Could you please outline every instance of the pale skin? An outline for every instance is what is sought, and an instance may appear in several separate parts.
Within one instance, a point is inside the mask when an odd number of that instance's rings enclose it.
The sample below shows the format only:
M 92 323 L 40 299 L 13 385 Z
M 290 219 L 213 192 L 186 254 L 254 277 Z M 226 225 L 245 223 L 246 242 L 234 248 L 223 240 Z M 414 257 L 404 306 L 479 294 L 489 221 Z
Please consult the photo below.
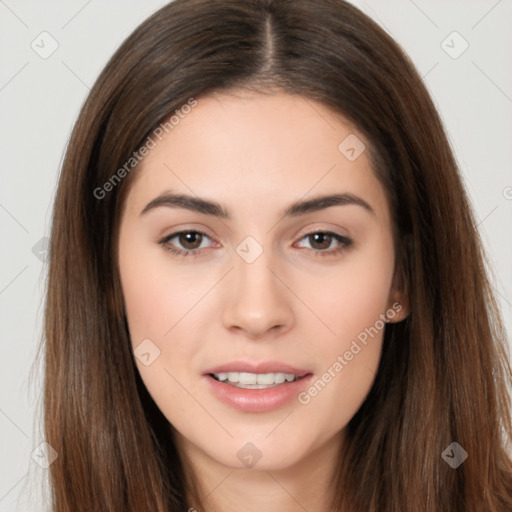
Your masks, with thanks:
M 370 167 L 367 150 L 351 162 L 337 147 L 350 133 L 365 138 L 344 120 L 321 104 L 277 91 L 272 96 L 253 93 L 221 93 L 198 99 L 198 105 L 145 157 L 133 178 L 122 212 L 118 244 L 119 269 L 133 349 L 148 338 L 161 353 L 148 367 L 136 360 L 141 377 L 155 402 L 177 432 L 178 448 L 187 456 L 207 495 L 208 510 L 237 511 L 325 511 L 332 494 L 329 484 L 346 426 L 366 397 L 375 378 L 382 349 L 382 328 L 339 372 L 331 370 L 337 358 L 348 350 L 359 334 L 373 325 L 398 302 L 401 307 L 388 322 L 402 321 L 408 313 L 406 297 L 394 284 L 395 255 L 390 212 L 384 189 Z M 205 384 L 204 370 L 234 360 L 279 361 L 311 370 L 316 381 L 330 368 L 334 377 L 306 405 L 294 399 L 275 410 L 257 413 L 241 411 L 220 401 Z M 229 219 L 180 207 L 160 206 L 141 213 L 149 202 L 164 193 L 184 194 L 218 203 L 231 215 Z M 293 203 L 336 193 L 362 199 L 372 210 L 355 203 L 341 204 L 283 218 L 282 212 Z M 236 248 L 250 235 L 264 251 L 250 264 L 240 256 Z M 262 453 L 259 461 L 249 469 L 236 455 L 248 441 Z M 334 237 L 315 238 L 309 235 L 316 232 L 337 234 L 352 243 L 346 247 Z M 182 256 L 171 253 L 160 242 L 167 237 L 166 245 L 196 254 Z M 167 238 L 182 231 L 193 236 Z

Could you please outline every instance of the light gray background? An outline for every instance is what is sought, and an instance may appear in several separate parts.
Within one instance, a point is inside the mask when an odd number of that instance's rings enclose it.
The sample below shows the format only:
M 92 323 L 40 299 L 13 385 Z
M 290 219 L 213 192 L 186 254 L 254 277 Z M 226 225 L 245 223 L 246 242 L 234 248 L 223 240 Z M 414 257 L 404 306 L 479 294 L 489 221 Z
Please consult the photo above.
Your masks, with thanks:
M 163 1 L 33 1 L 0 0 L 0 131 L 2 185 L 0 189 L 0 221 L 1 227 L 0 278 L 1 350 L 0 365 L 0 512 L 45 510 L 38 492 L 46 473 L 32 458 L 33 450 L 44 440 L 37 409 L 41 388 L 40 374 L 29 376 L 41 330 L 42 304 L 45 271 L 44 248 L 34 255 L 33 249 L 49 232 L 49 224 L 58 171 L 72 126 L 82 103 L 103 66 L 125 37 L 146 17 L 167 2 Z M 512 0 L 437 1 L 417 0 L 353 1 L 389 32 L 407 51 L 424 78 L 445 123 L 479 221 L 479 228 L 489 253 L 495 276 L 494 284 L 509 333 L 512 326 L 512 29 Z M 59 44 L 57 50 L 45 60 L 31 48 L 31 43 L 42 45 L 40 33 L 47 31 Z M 470 46 L 456 58 L 464 43 L 452 31 L 457 31 Z M 45 39 L 44 48 L 50 48 L 50 39 Z

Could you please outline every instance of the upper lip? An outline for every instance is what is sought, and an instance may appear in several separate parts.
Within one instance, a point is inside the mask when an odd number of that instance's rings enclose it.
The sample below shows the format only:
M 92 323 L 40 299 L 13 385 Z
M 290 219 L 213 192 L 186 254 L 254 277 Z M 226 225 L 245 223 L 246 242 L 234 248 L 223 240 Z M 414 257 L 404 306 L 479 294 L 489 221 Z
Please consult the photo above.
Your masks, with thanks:
M 273 361 L 252 362 L 248 361 L 232 361 L 209 369 L 204 372 L 205 375 L 232 372 L 243 372 L 259 374 L 272 373 L 284 373 L 296 375 L 298 377 L 302 377 L 310 373 L 310 370 L 298 368 L 281 362 Z

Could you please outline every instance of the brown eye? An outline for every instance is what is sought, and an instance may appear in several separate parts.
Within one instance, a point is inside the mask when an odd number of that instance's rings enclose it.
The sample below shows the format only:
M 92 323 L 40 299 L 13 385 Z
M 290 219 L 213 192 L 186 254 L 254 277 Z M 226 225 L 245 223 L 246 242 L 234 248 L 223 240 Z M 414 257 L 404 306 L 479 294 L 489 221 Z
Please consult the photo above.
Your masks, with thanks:
M 319 231 L 307 234 L 302 237 L 301 241 L 307 245 L 302 247 L 315 256 L 325 256 L 334 255 L 342 252 L 352 246 L 353 243 L 351 239 L 333 232 Z
M 182 247 L 186 249 L 198 249 L 201 244 L 203 237 L 202 233 L 194 232 L 183 232 L 178 235 L 178 240 Z
M 203 249 L 207 249 L 212 246 L 212 241 L 210 237 L 204 233 L 195 231 L 181 231 L 169 235 L 158 242 L 168 251 L 176 255 L 183 256 L 195 256 L 201 254 Z
M 329 248 L 332 242 L 333 238 L 330 234 L 320 232 L 308 235 L 308 236 L 312 249 L 324 250 Z

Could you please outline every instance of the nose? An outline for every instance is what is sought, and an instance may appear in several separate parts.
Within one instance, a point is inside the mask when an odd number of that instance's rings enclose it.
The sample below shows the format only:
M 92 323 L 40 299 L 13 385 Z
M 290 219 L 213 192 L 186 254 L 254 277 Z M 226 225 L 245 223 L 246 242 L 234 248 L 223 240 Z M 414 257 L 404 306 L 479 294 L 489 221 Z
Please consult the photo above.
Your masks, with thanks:
M 226 300 L 222 318 L 224 327 L 231 331 L 242 333 L 250 339 L 262 339 L 271 332 L 282 333 L 290 329 L 294 321 L 294 314 L 290 302 L 292 294 L 282 281 L 286 282 L 264 252 L 255 262 L 248 263 L 240 258 L 235 262 L 235 267 L 230 273 L 230 278 L 226 284 L 228 299 Z

